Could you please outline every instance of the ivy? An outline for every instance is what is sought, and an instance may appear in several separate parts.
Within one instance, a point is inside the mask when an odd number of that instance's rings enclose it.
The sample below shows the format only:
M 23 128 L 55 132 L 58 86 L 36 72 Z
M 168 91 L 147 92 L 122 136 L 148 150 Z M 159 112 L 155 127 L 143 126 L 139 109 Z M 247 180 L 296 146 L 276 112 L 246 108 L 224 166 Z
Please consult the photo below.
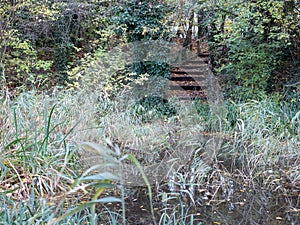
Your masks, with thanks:
M 144 1 L 134 0 L 126 1 L 119 5 L 114 8 L 114 15 L 112 20 L 116 25 L 120 25 L 125 28 L 125 31 L 127 35 L 127 40 L 130 42 L 134 41 L 149 40 L 154 40 L 162 38 L 167 38 L 166 28 L 164 24 L 164 19 L 171 11 L 171 7 L 166 4 L 167 3 L 161 2 L 148 0 Z M 124 30 L 118 29 L 114 31 L 119 34 Z

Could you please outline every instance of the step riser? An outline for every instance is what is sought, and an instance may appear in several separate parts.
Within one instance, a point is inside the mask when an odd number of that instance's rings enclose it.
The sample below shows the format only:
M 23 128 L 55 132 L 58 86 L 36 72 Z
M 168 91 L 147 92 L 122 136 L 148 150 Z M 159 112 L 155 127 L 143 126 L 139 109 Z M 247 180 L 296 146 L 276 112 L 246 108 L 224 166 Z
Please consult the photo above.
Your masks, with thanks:
M 192 68 L 192 69 L 205 67 L 209 66 L 204 62 L 196 62 L 194 63 L 187 63 L 182 65 L 178 65 L 178 67 L 183 68 Z
M 179 90 L 183 91 L 185 90 L 196 91 L 203 90 L 206 88 L 202 86 L 170 86 L 170 90 Z
M 174 71 L 176 70 L 169 71 L 171 72 L 169 73 L 178 74 L 194 74 L 196 73 L 201 74 L 205 73 L 208 69 L 208 68 L 201 69 L 197 68 L 199 69 L 189 70 L 185 70 L 183 69 Z
M 205 101 L 208 99 L 204 97 L 177 97 L 179 100 L 183 101 L 187 101 L 200 100 Z
M 208 67 L 208 65 L 203 63 L 199 64 L 198 62 L 197 64 L 187 65 L 182 65 L 174 66 L 174 68 L 180 68 L 182 70 L 203 70 Z M 172 69 L 171 70 L 172 72 Z
M 205 81 L 205 77 L 201 76 L 202 77 L 198 76 L 200 77 L 172 77 L 168 79 L 171 81 L 181 81 L 185 82 L 184 81 L 188 82 L 199 81 Z

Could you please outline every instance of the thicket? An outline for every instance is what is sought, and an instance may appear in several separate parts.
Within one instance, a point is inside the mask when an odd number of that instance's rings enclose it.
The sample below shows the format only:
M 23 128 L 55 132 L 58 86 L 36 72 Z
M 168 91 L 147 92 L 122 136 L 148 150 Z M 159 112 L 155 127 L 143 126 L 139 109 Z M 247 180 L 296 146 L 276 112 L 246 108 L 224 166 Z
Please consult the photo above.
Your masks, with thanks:
M 83 68 L 89 66 L 89 61 L 100 51 L 105 51 L 122 43 L 136 41 L 157 40 L 162 39 L 171 41 L 175 34 L 174 27 L 182 29 L 186 35 L 184 46 L 190 46 L 192 37 L 199 40 L 204 38 L 208 41 L 211 61 L 215 73 L 221 75 L 227 97 L 237 100 L 256 98 L 275 91 L 281 92 L 284 97 L 296 95 L 299 85 L 291 85 L 299 81 L 299 36 L 299 1 L 241 1 L 237 0 L 227 1 L 190 1 L 186 2 L 176 1 L 124 1 L 118 2 L 96 1 L 47 1 L 39 2 L 28 0 L 22 1 L 1 2 L 0 18 L 1 80 L 2 87 L 8 87 L 17 93 L 29 89 L 48 89 L 58 85 L 62 86 L 73 83 L 76 87 L 80 78 L 77 72 Z M 146 71 L 150 74 L 160 74 L 162 69 L 168 70 L 168 65 L 164 65 L 160 62 L 141 62 L 132 65 L 130 70 L 140 75 Z M 192 35 L 192 27 L 198 27 L 198 33 Z
M 1 82 L 2 86 L 8 87 L 12 90 L 19 92 L 30 89 L 44 90 L 49 89 L 57 85 L 65 85 L 71 81 L 68 75 L 68 70 L 78 65 L 85 53 L 93 53 L 100 47 L 105 48 L 108 44 L 113 42 L 113 37 L 109 37 L 108 32 L 108 13 L 109 3 L 105 2 L 91 1 L 28 1 L 1 1 L 0 6 L 0 46 Z
M 259 99 L 266 94 L 277 92 L 283 92 L 288 89 L 283 85 L 296 83 L 299 79 L 300 52 L 299 13 L 299 2 L 295 1 L 234 1 L 222 1 L 214 2 L 202 1 L 199 13 L 204 13 L 205 18 L 200 21 L 205 28 L 208 42 L 210 47 L 212 64 L 214 68 L 215 73 L 220 75 L 224 83 L 226 89 L 225 94 L 236 100 Z M 299 91 L 299 84 L 293 87 L 293 91 Z

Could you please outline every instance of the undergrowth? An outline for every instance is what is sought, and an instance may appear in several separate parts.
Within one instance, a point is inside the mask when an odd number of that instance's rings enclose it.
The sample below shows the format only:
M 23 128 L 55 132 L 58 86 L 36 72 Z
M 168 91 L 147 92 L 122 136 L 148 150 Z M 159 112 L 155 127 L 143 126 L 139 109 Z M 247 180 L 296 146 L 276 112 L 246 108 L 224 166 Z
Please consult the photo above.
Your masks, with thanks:
M 216 202 L 229 198 L 232 182 L 241 189 L 257 191 L 265 189 L 278 193 L 299 193 L 300 173 L 299 163 L 300 135 L 300 112 L 297 106 L 268 97 L 260 101 L 249 101 L 245 103 L 227 102 L 226 107 L 228 111 L 227 118 L 221 118 L 224 128 L 218 133 L 210 134 L 210 112 L 207 106 L 196 102 L 190 105 L 177 104 L 175 99 L 171 107 L 171 113 L 164 116 L 148 116 L 146 120 L 133 110 L 137 101 L 123 101 L 122 97 L 112 100 L 99 93 L 82 91 L 58 91 L 48 95 L 43 95 L 32 92 L 23 93 L 16 99 L 2 98 L 0 112 L 0 152 L 1 183 L 0 218 L 1 224 L 50 224 L 54 221 L 60 224 L 77 224 L 90 223 L 116 224 L 125 223 L 130 209 L 125 205 L 126 189 L 134 190 L 134 186 L 148 186 L 151 208 L 160 200 L 159 216 L 154 217 L 153 207 L 149 217 L 153 223 L 162 224 L 200 224 L 206 220 L 197 214 L 190 206 L 212 205 Z M 100 151 L 96 150 L 96 164 L 85 164 L 86 142 L 98 144 Z M 154 165 L 161 166 L 162 178 L 160 182 L 161 189 L 156 186 L 156 191 L 151 191 L 155 186 L 147 169 Z M 216 137 L 221 138 L 221 144 L 213 160 L 209 160 L 209 150 Z M 132 173 L 123 170 L 129 168 L 137 173 L 144 173 L 143 177 L 130 186 L 126 180 Z M 297 209 L 299 205 L 293 196 L 288 195 L 285 199 L 291 207 Z M 120 204 L 121 211 L 114 211 L 108 204 Z M 169 194 L 176 197 L 171 200 L 164 198 Z M 152 105 L 146 105 L 147 110 L 153 110 Z M 154 114 L 164 108 L 154 108 Z M 97 161 L 97 157 L 102 160 L 102 165 Z M 126 165 L 121 171 L 119 165 Z M 237 201 L 234 197 L 229 202 Z

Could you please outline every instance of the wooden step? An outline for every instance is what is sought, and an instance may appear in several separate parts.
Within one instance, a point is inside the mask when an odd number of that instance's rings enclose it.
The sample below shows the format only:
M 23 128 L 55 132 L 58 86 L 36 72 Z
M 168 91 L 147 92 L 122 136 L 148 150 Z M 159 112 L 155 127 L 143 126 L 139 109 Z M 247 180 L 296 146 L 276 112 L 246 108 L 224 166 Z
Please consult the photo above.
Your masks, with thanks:
M 178 70 L 170 70 L 171 73 L 178 74 L 188 74 L 184 71 Z
M 185 71 L 187 75 L 197 75 L 195 76 L 203 75 L 203 71 L 196 71 L 192 70 L 194 71 L 187 71 L 189 70 Z
M 183 70 L 200 70 L 204 68 L 207 68 L 207 64 L 206 64 L 203 62 L 196 64 L 188 64 L 179 66 L 180 69 Z
M 169 78 L 169 95 L 171 98 L 173 97 L 183 102 L 189 102 L 194 100 L 198 100 L 207 101 L 207 91 L 206 80 L 207 72 L 209 69 L 208 62 L 209 64 L 209 53 L 201 53 L 199 57 L 192 57 L 187 60 L 181 64 L 176 64 L 173 68 L 169 69 L 171 74 Z
M 206 73 L 208 69 L 207 64 L 205 67 L 201 67 L 189 68 L 182 67 L 177 69 L 174 69 L 170 70 L 170 73 L 177 74 L 188 74 L 199 75 L 206 74 Z
M 206 57 L 210 56 L 210 53 L 208 52 L 204 52 L 202 53 L 198 53 L 198 56 L 201 57 Z
M 182 101 L 192 101 L 199 100 L 206 101 L 207 99 L 206 97 L 194 96 L 180 96 L 182 97 L 178 96 L 177 98 Z
M 186 85 L 171 85 L 169 86 L 171 90 L 188 90 L 197 91 L 205 89 L 205 87 L 204 86 Z
M 184 62 L 184 64 L 199 64 L 203 63 L 204 59 L 202 58 L 197 57 L 196 59 L 191 59 Z
M 169 80 L 174 81 L 205 81 L 206 78 L 203 76 L 180 76 L 172 77 L 172 75 L 169 79 Z

